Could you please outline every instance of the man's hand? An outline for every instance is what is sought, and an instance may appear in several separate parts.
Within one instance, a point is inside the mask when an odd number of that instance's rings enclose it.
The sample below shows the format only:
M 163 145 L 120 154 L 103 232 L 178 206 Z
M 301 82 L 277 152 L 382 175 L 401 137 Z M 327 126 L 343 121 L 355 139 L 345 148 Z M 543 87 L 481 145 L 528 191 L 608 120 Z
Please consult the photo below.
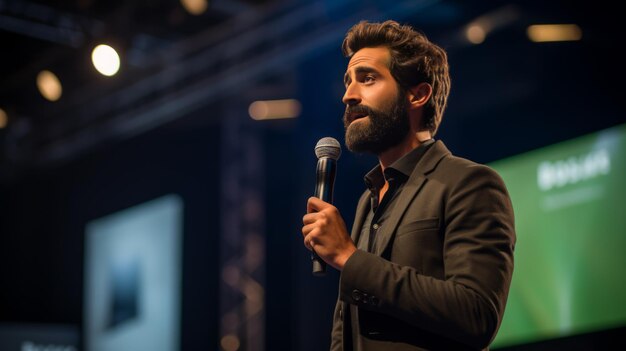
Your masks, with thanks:
M 307 213 L 303 218 L 303 224 L 302 232 L 304 239 L 304 245 L 310 250 L 314 250 L 318 256 L 328 264 L 341 271 L 349 257 L 357 250 L 347 231 L 344 221 L 336 207 L 315 197 L 309 197 L 307 204 Z

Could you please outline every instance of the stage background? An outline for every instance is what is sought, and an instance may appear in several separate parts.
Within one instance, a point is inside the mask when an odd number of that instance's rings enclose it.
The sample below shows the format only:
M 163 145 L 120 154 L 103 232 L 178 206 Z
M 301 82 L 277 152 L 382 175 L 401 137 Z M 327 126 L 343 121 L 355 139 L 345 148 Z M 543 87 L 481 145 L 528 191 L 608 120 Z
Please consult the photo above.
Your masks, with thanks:
M 624 39 L 618 29 L 619 13 L 608 1 L 507 2 L 455 1 L 400 2 L 392 4 L 381 1 L 281 1 L 281 10 L 264 17 L 276 3 L 268 2 L 258 10 L 252 2 L 238 1 L 254 15 L 236 18 L 257 25 L 231 42 L 225 37 L 214 46 L 229 57 L 205 67 L 210 55 L 183 62 L 187 66 L 165 71 L 178 62 L 173 47 L 159 65 L 138 72 L 127 66 L 125 80 L 110 80 L 88 92 L 102 112 L 97 121 L 89 122 L 85 106 L 67 103 L 58 109 L 40 98 L 16 98 L 12 94 L 28 85 L 8 78 L 1 91 L 0 106 L 9 112 L 20 111 L 0 133 L 2 148 L 0 202 L 0 331 L 27 325 L 70 329 L 85 348 L 86 233 L 90 222 L 174 194 L 182 203 L 179 308 L 180 350 L 233 349 L 233 339 L 224 339 L 224 327 L 244 321 L 249 296 L 261 297 L 261 338 L 246 339 L 252 329 L 239 328 L 238 341 L 241 350 L 327 350 L 339 275 L 332 268 L 324 278 L 312 276 L 308 250 L 303 247 L 300 231 L 307 198 L 314 193 L 316 160 L 313 149 L 320 137 L 333 136 L 343 144 L 343 77 L 347 60 L 341 56 L 340 45 L 344 32 L 358 20 L 394 18 L 424 30 L 431 39 L 448 49 L 453 88 L 438 136 L 456 155 L 492 165 L 504 175 L 517 206 L 527 184 L 535 184 L 515 167 L 534 155 L 549 155 L 549 162 L 585 157 L 589 151 L 579 151 L 576 140 L 590 140 L 611 127 L 623 135 L 626 68 L 617 49 Z M 611 181 L 602 184 L 603 193 L 611 196 L 592 210 L 581 209 L 589 220 L 586 226 L 602 230 L 580 233 L 580 242 L 573 242 L 564 231 L 554 235 L 545 248 L 539 239 L 526 239 L 535 224 L 544 231 L 556 221 L 549 215 L 520 210 L 516 219 L 520 229 L 519 256 L 512 297 L 500 338 L 494 346 L 503 350 L 604 349 L 611 343 L 622 345 L 626 322 L 623 313 L 624 261 L 614 256 L 624 249 L 623 140 L 621 146 L 611 153 Z M 237 316 L 223 312 L 225 282 L 241 281 L 242 274 L 228 275 L 223 236 L 227 229 L 251 232 L 263 240 L 244 249 L 258 248 L 261 268 L 252 272 L 260 277 L 261 293 L 235 295 L 242 305 Z M 377 163 L 373 156 L 352 154 L 344 149 L 338 164 L 334 201 L 348 224 L 353 222 L 355 204 L 363 189 L 363 175 Z M 525 30 L 529 23 L 556 21 L 581 24 L 583 41 L 538 44 L 528 41 Z M 297 99 L 301 108 L 297 119 L 255 121 L 248 116 L 248 106 L 256 100 Z M 466 23 L 487 13 L 508 22 L 491 33 L 481 45 L 460 44 L 457 37 Z M 154 89 L 182 71 L 187 77 L 134 101 L 131 94 L 107 95 L 132 85 L 152 69 L 164 74 L 141 89 Z M 546 291 L 535 290 L 534 300 L 518 306 L 518 291 L 543 284 L 534 277 L 547 281 Z M 523 330 L 512 327 L 514 313 L 537 313 Z M 562 303 L 571 306 L 575 324 L 562 327 Z M 86 67 L 73 65 L 64 76 L 94 77 Z M 599 294 L 579 279 L 611 283 Z M 604 309 L 618 315 L 594 315 L 596 299 L 606 299 Z M 249 33 L 274 34 L 271 29 L 295 27 L 272 40 Z M 543 270 L 543 259 L 564 269 L 535 275 L 530 271 Z M 232 202 L 227 196 L 234 187 L 236 194 L 256 194 L 250 206 L 243 195 Z M 64 133 L 53 133 L 75 114 L 76 118 Z M 71 132 L 84 127 L 87 138 L 71 139 Z M 596 240 L 605 240 L 602 247 L 582 253 Z M 243 272 L 250 256 L 243 255 L 236 272 Z M 230 23 L 206 18 L 194 25 Z M 580 251 L 563 254 L 562 241 Z M 547 252 L 527 253 L 530 243 Z M 579 219 L 579 212 L 563 213 L 564 218 Z M 42 137 L 59 134 L 59 144 Z M 298 27 L 297 18 L 315 13 Z M 259 227 L 245 226 L 251 215 Z M 118 99 L 95 100 L 101 93 Z M 102 138 L 106 132 L 132 130 Z M 129 18 L 141 21 L 140 13 L 131 13 Z M 576 311 L 591 312 L 589 320 Z M 24 107 L 7 107 L 24 100 Z M 129 20 L 121 28 L 135 28 Z M 248 51 L 236 51 L 245 44 Z M 8 68 L 2 73 L 14 77 Z

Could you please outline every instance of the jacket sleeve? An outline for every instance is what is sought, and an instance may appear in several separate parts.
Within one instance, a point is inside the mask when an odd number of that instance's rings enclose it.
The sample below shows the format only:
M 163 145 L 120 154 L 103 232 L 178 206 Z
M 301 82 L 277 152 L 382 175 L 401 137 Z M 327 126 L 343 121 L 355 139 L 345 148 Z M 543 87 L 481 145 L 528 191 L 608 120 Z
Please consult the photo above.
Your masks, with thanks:
M 443 266 L 445 279 L 438 279 L 419 271 L 414 267 L 402 266 L 370 253 L 357 250 L 346 263 L 340 278 L 340 299 L 345 302 L 401 320 L 420 329 L 448 338 L 479 349 L 486 348 L 495 336 L 503 315 L 513 270 L 513 253 L 515 241 L 513 212 L 508 193 L 502 180 L 495 172 L 486 166 L 475 165 L 469 167 L 459 181 L 452 182 L 445 192 L 445 199 L 442 211 Z

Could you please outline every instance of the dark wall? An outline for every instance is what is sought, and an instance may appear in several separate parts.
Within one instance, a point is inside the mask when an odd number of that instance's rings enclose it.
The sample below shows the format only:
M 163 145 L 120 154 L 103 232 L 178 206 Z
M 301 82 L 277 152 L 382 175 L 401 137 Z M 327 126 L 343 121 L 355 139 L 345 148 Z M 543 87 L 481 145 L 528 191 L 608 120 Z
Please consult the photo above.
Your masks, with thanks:
M 181 337 L 183 349 L 209 349 L 217 345 L 218 278 L 217 269 L 219 245 L 215 228 L 219 227 L 218 200 L 219 128 L 215 126 L 202 128 L 167 128 L 92 154 L 73 163 L 46 170 L 34 170 L 0 189 L 2 215 L 0 221 L 0 280 L 0 322 L 69 324 L 80 327 L 82 323 L 83 259 L 84 229 L 88 221 L 170 193 L 178 194 L 184 202 L 184 218 Z

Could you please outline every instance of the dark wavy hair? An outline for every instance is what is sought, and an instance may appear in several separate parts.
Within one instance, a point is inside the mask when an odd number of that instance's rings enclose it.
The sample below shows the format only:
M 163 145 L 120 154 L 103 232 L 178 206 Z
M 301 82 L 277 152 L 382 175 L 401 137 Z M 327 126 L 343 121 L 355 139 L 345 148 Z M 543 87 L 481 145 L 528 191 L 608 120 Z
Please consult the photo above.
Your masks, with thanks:
M 418 32 L 408 25 L 401 25 L 395 21 L 389 20 L 381 23 L 373 23 L 362 21 L 355 25 L 347 32 L 342 45 L 342 49 L 345 56 L 350 58 L 358 51 L 363 48 L 380 47 L 386 47 L 390 50 L 391 60 L 389 70 L 401 89 L 406 90 L 423 82 L 429 83 L 432 87 L 432 96 L 425 106 L 423 127 L 429 129 L 434 136 L 443 116 L 450 90 L 450 78 L 446 52 L 440 47 L 429 41 L 423 33 Z

